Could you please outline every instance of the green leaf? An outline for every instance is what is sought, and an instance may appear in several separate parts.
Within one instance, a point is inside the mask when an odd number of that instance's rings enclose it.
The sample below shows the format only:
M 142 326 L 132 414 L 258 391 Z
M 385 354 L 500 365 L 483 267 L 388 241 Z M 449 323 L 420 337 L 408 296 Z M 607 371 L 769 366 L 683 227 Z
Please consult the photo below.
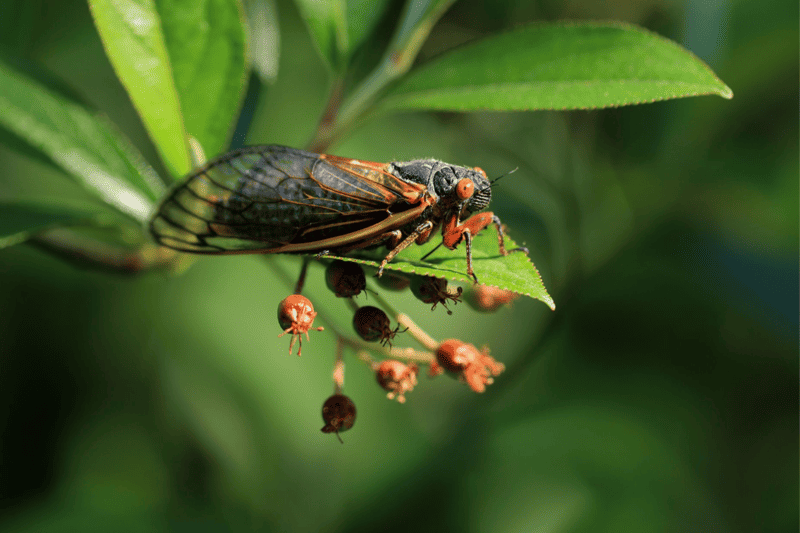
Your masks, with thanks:
M 252 65 L 263 81 L 269 83 L 274 82 L 278 74 L 280 50 L 280 38 L 277 9 L 274 0 L 247 0 L 246 5 L 248 17 L 250 36 Z
M 164 190 L 154 171 L 123 135 L 106 120 L 92 114 L 84 108 L 51 91 L 0 62 L 0 124 L 47 157 L 91 192 L 120 211 L 140 221 L 146 220 L 153 208 L 153 202 Z
M 540 274 L 528 256 L 520 251 L 504 256 L 500 255 L 497 240 L 494 232 L 486 231 L 477 235 L 473 241 L 473 269 L 480 283 L 519 293 L 540 300 L 554 310 L 555 303 L 544 287 Z M 423 245 L 410 247 L 403 251 L 387 265 L 384 269 L 429 276 L 470 283 L 474 282 L 467 274 L 466 252 L 462 244 L 455 251 L 440 247 L 423 262 L 422 258 L 439 244 L 432 241 Z M 355 252 L 345 257 L 330 257 L 377 267 L 385 253 L 377 250 L 373 252 Z M 516 244 L 506 235 L 505 244 L 508 249 L 517 248 Z
M 638 27 L 613 23 L 543 23 L 524 27 L 456 49 L 414 70 L 387 94 L 380 109 L 429 109 L 462 111 L 479 110 L 551 110 L 586 109 L 644 103 L 674 98 L 711 94 L 732 98 L 732 92 L 702 61 L 675 43 Z
M 190 158 L 178 94 L 174 83 L 169 59 L 162 32 L 160 20 L 153 0 L 88 0 L 94 20 L 108 57 L 170 173 L 176 177 L 186 175 L 191 169 Z
M 246 60 L 247 49 L 245 19 L 242 6 L 239 0 L 156 0 L 156 10 L 160 16 L 162 29 L 171 67 L 171 74 L 177 91 L 186 131 L 191 136 L 198 140 L 206 153 L 214 155 L 223 152 L 228 146 L 229 138 L 243 95 L 248 72 Z
M 351 55 L 366 39 L 379 21 L 388 3 L 388 0 L 295 0 L 299 10 L 308 27 L 316 46 L 323 58 L 333 71 L 338 72 L 344 68 Z
M 299 11 L 307 26 L 314 42 L 323 59 L 335 71 L 339 71 L 344 65 L 344 60 L 349 48 L 349 42 L 347 28 L 347 8 L 345 0 L 295 0 Z
M 59 227 L 93 224 L 101 224 L 112 218 L 109 212 L 98 206 L 93 206 L 83 203 L 52 201 L 0 201 L 0 249 L 23 242 L 43 231 Z
M 388 3 L 388 0 L 348 0 L 347 5 L 347 32 L 349 44 L 349 53 L 351 54 L 360 46 L 373 30 L 380 19 Z

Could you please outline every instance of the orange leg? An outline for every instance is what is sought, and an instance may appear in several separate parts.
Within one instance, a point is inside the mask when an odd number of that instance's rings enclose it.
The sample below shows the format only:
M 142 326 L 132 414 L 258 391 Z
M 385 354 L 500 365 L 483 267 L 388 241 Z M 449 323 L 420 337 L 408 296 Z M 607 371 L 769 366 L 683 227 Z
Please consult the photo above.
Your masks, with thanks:
M 493 223 L 498 231 L 498 244 L 501 255 L 505 256 L 512 252 L 521 251 L 528 253 L 527 248 L 521 247 L 515 248 L 511 250 L 506 250 L 505 245 L 503 228 L 500 219 L 491 212 L 486 212 L 473 215 L 459 225 L 457 216 L 452 217 L 446 224 L 443 231 L 443 244 L 450 249 L 455 249 L 458 244 L 463 240 L 465 241 L 467 254 L 467 273 L 477 282 L 477 278 L 473 271 L 472 262 L 472 237 Z
M 381 277 L 385 266 L 404 249 L 412 245 L 420 236 L 429 234 L 433 226 L 433 222 L 427 221 L 418 227 L 401 242 L 395 246 L 386 256 L 381 263 L 378 271 L 375 277 Z

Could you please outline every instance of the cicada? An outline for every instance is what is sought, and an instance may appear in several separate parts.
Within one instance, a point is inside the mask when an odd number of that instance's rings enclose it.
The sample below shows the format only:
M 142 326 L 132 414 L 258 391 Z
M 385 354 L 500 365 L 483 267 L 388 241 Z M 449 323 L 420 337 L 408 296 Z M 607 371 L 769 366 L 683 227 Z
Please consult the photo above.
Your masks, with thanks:
M 440 228 L 444 247 L 455 249 L 462 241 L 466 244 L 467 274 L 477 281 L 472 264 L 472 237 L 491 224 L 496 227 L 501 255 L 524 249 L 505 250 L 501 220 L 491 212 L 480 213 L 491 201 L 491 185 L 483 169 L 453 165 L 432 159 L 422 159 L 405 162 L 378 163 L 321 154 L 275 145 L 242 148 L 222 155 L 191 174 L 164 199 L 150 223 L 150 231 L 159 244 L 179 251 L 200 254 L 284 253 L 331 254 L 342 255 L 352 251 L 385 245 L 389 251 L 381 263 L 377 275 L 381 275 L 385 266 L 403 250 L 415 243 L 424 244 Z

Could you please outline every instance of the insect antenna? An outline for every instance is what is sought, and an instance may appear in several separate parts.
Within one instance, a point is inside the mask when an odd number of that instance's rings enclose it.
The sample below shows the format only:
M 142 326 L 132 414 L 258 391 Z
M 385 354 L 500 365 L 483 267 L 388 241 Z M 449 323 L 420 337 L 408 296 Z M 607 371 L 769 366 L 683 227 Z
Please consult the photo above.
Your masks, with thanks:
M 422 257 L 420 260 L 423 261 L 434 252 L 442 245 L 442 242 L 440 242 L 440 243 Z
M 516 167 L 508 172 L 502 175 L 501 175 L 494 179 L 490 181 L 490 186 L 501 179 L 502 178 L 514 173 L 515 172 L 520 168 Z

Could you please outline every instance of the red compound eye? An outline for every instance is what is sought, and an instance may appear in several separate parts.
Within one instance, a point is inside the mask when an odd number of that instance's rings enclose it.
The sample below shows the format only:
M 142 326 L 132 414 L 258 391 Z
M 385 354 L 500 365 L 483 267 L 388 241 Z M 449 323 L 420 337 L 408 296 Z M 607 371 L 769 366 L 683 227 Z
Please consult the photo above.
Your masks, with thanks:
M 458 183 L 456 187 L 456 193 L 459 199 L 464 200 L 468 199 L 473 195 L 474 189 L 474 184 L 471 179 L 467 178 L 462 178 Z

